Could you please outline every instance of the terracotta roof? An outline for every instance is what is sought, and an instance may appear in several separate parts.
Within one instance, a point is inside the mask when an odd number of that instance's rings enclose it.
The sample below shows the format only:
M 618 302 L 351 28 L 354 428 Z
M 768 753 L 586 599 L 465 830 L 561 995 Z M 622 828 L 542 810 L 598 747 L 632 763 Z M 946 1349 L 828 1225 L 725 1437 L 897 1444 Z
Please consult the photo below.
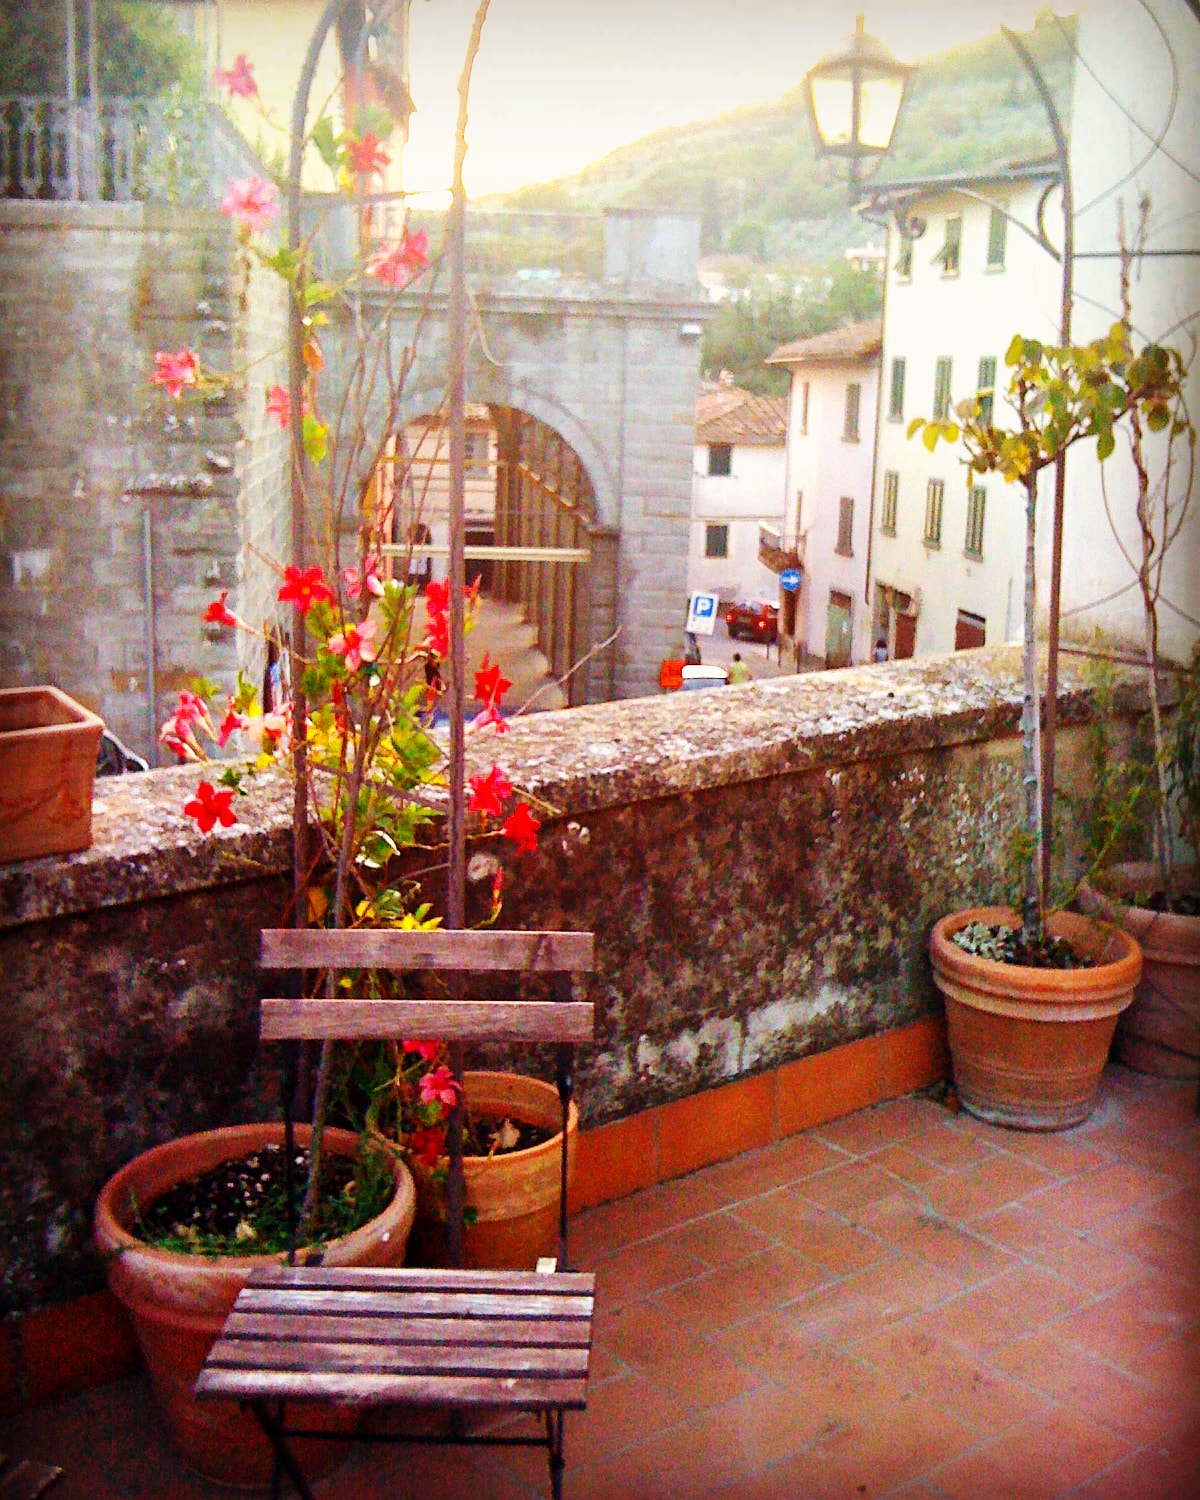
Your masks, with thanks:
M 788 402 L 786 397 L 760 396 L 731 385 L 715 382 L 702 382 L 696 405 L 696 441 L 706 443 L 722 443 L 781 444 L 785 441 Z
M 784 344 L 775 350 L 765 362 L 769 364 L 811 364 L 869 360 L 879 355 L 882 344 L 882 318 L 875 318 L 867 321 L 841 327 L 813 337 Z

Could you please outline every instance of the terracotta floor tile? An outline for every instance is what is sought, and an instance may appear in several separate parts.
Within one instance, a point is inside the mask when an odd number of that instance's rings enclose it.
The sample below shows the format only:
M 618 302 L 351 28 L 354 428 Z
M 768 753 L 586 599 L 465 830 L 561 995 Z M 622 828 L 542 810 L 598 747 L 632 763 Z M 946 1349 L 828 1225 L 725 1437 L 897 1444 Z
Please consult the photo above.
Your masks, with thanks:
M 964 1116 L 953 1116 L 942 1109 L 928 1131 L 906 1138 L 905 1146 L 926 1160 L 952 1171 L 965 1170 L 991 1159 L 996 1153 L 996 1148 L 984 1138 L 979 1124 Z
M 708 1186 L 720 1193 L 725 1203 L 735 1207 L 742 1200 L 791 1183 L 846 1161 L 846 1154 L 817 1139 L 810 1133 L 805 1133 L 704 1169 L 700 1175 Z
M 604 1306 L 614 1308 L 705 1273 L 709 1268 L 707 1263 L 685 1252 L 671 1236 L 664 1236 L 632 1246 L 625 1246 L 589 1264 L 577 1255 L 574 1262 L 584 1269 L 594 1268 L 597 1276 L 597 1299 Z
M 872 1162 L 908 1186 L 920 1187 L 930 1182 L 946 1178 L 950 1169 L 919 1154 L 907 1141 L 875 1151 L 871 1157 Z
M 919 1097 L 909 1097 L 862 1110 L 815 1128 L 810 1134 L 816 1138 L 857 1155 L 867 1155 L 927 1131 L 937 1122 L 943 1111 L 934 1101 Z
M 1142 1212 L 1145 1217 L 1165 1225 L 1190 1238 L 1200 1246 L 1200 1189 L 1189 1187 L 1170 1194 L 1147 1206 Z
M 842 1215 L 806 1202 L 791 1191 L 781 1190 L 739 1205 L 735 1211 L 738 1218 L 776 1240 L 799 1250 L 840 1275 L 892 1258 L 893 1253 L 881 1240 L 849 1223 Z
M 1088 1144 L 1087 1138 L 1076 1131 L 1045 1133 L 1012 1131 L 1000 1149 L 1004 1154 L 1012 1155 L 1033 1163 L 1059 1178 L 1072 1178 L 1107 1164 L 1107 1157 Z
M 928 1184 L 925 1190 L 931 1207 L 944 1218 L 967 1221 L 1011 1205 L 1045 1189 L 1053 1181 L 1051 1174 L 1032 1162 L 994 1151 L 989 1159 L 967 1169 L 953 1173 L 941 1181 Z
M 914 1257 L 899 1258 L 846 1277 L 830 1287 L 820 1289 L 797 1300 L 788 1310 L 798 1325 L 814 1336 L 845 1345 L 940 1303 L 961 1289 L 960 1281 Z
M 1127 1255 L 1136 1263 L 1200 1286 L 1200 1243 L 1190 1236 L 1182 1233 L 1172 1224 L 1168 1225 L 1151 1216 L 1152 1210 L 1130 1216 L 1114 1217 L 1092 1232 L 1092 1237 Z
M 1036 1268 L 1017 1266 L 925 1312 L 920 1325 L 931 1335 L 948 1340 L 976 1354 L 986 1354 L 1074 1311 L 1091 1293 L 1064 1279 Z
M 898 1198 L 868 1206 L 859 1220 L 860 1227 L 876 1235 L 897 1251 L 912 1255 L 947 1272 L 966 1286 L 994 1277 L 1014 1264 L 1014 1256 L 973 1231 L 948 1222 L 913 1200 Z
M 806 1201 L 837 1211 L 844 1212 L 902 1191 L 915 1192 L 868 1159 L 849 1162 L 814 1175 L 798 1183 L 791 1190 Z
M 1057 1328 L 1062 1337 L 1134 1373 L 1147 1353 L 1165 1341 L 1200 1325 L 1200 1310 L 1192 1285 L 1152 1274 L 1113 1291 L 1064 1317 Z
M 1095 1356 L 1083 1353 L 1063 1340 L 1053 1328 L 1017 1341 L 990 1355 L 991 1364 L 1078 1414 L 1092 1419 L 1134 1444 L 1143 1445 L 1175 1429 L 1190 1415 L 1189 1403 L 1180 1396 L 1167 1394 Z
M 649 1237 L 726 1207 L 719 1192 L 707 1184 L 703 1174 L 697 1173 L 585 1211 L 573 1219 L 570 1231 L 573 1257 L 583 1265 L 587 1257 L 605 1253 L 621 1245 Z
M 760 1313 L 788 1304 L 817 1286 L 830 1284 L 833 1274 L 807 1257 L 787 1248 L 773 1248 L 693 1280 L 683 1286 L 656 1296 L 656 1306 L 699 1334 L 715 1333 L 739 1324 Z
M 595 1336 L 598 1343 L 635 1372 L 653 1381 L 672 1397 L 682 1417 L 717 1404 L 762 1382 L 759 1376 L 711 1341 L 697 1336 L 658 1306 L 642 1303 L 597 1315 Z
M 1073 1500 L 1195 1500 L 1200 1494 L 1200 1423 L 1193 1421 L 1124 1458 L 1074 1492 Z
M 1050 1404 L 1046 1397 L 1004 1374 L 988 1362 L 928 1333 L 918 1318 L 857 1342 L 853 1349 L 854 1357 L 867 1361 L 898 1388 L 922 1396 L 984 1435 L 991 1435 L 1045 1410 Z
M 1035 1211 L 1042 1211 L 1043 1207 L 1065 1226 L 1083 1229 L 1100 1225 L 1114 1215 L 1138 1210 L 1172 1192 L 1174 1184 L 1168 1177 L 1124 1162 L 1103 1166 L 1065 1183 L 1056 1184 L 1045 1191 L 1044 1197 L 1027 1204 Z
M 1093 1422 L 1066 1411 L 1057 1409 L 1036 1415 L 1015 1428 L 934 1469 L 928 1477 L 937 1491 L 951 1500 L 1054 1500 L 1128 1455 L 1130 1445 Z M 1129 1495 L 1126 1500 L 1149 1500 L 1148 1496 Z
M 762 1316 L 711 1340 L 713 1345 L 765 1378 L 792 1393 L 801 1408 L 811 1413 L 823 1430 L 829 1430 L 895 1397 L 896 1380 L 855 1355 L 814 1340 L 785 1310 Z
M 850 1496 L 872 1500 L 924 1476 L 935 1465 L 957 1455 L 977 1441 L 976 1431 L 920 1397 L 904 1393 L 870 1414 L 869 1419 L 853 1420 L 781 1467 L 793 1477 L 796 1495 L 811 1500 L 850 1500 Z
M 1046 1205 L 1023 1204 L 972 1220 L 972 1230 L 996 1245 L 1053 1272 L 1069 1272 L 1071 1281 L 1094 1292 L 1104 1292 L 1137 1279 L 1144 1273 L 1142 1264 L 1132 1255 L 1107 1243 L 1094 1234 L 1083 1234 L 1060 1224 L 1044 1211 Z
M 678 1424 L 686 1415 L 673 1395 L 642 1375 L 627 1372 L 615 1378 L 590 1385 L 587 1411 L 567 1415 L 566 1446 L 570 1462 L 588 1465 L 644 1442 L 648 1435 Z
M 771 1237 L 747 1224 L 731 1210 L 700 1218 L 679 1229 L 668 1231 L 656 1240 L 647 1243 L 646 1247 L 664 1245 L 710 1269 L 723 1268 L 769 1248 L 773 1242 Z
M 1191 1404 L 1193 1412 L 1200 1413 L 1200 1329 L 1194 1327 L 1183 1333 L 1169 1338 L 1151 1349 L 1144 1350 L 1138 1358 L 1134 1373 L 1159 1389 L 1177 1394 Z

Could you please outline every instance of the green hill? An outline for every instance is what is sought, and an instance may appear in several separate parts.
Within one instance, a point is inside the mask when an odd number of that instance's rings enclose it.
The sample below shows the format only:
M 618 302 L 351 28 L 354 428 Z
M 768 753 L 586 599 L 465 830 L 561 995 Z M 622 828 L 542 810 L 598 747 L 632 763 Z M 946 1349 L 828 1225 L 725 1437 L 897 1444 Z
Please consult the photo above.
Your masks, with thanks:
M 847 211 L 844 164 L 817 158 L 800 84 L 774 104 L 750 107 L 691 125 L 663 130 L 613 152 L 576 176 L 532 186 L 489 200 L 489 206 L 549 210 L 576 210 L 623 206 L 694 212 L 702 216 L 702 244 L 706 254 L 741 253 L 762 266 L 814 267 L 868 237 L 861 222 Z M 882 181 L 986 167 L 1050 152 L 1051 136 L 1034 87 L 1009 43 L 998 34 L 924 59 L 914 76 L 892 156 L 878 171 Z M 1059 21 L 1046 11 L 1032 32 L 1023 33 L 1065 117 L 1069 114 L 1074 17 Z

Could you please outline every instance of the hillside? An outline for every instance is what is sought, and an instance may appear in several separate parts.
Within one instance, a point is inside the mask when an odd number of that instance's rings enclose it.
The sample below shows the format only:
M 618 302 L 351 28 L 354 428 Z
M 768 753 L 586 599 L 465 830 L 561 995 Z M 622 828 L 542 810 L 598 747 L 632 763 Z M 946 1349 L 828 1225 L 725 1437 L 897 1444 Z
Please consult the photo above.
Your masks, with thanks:
M 574 210 L 624 206 L 681 210 L 701 214 L 704 253 L 741 253 L 761 265 L 815 266 L 868 237 L 861 222 L 847 211 L 844 165 L 817 158 L 800 84 L 776 103 L 744 109 L 692 125 L 664 130 L 617 150 L 573 177 L 531 186 L 488 201 L 490 206 L 550 210 Z M 986 167 L 1050 152 L 1051 138 L 1035 88 L 1008 42 L 998 34 L 924 59 L 914 75 L 892 158 L 881 165 L 881 181 Z M 1047 11 L 1026 38 L 1065 117 L 1069 114 L 1074 19 L 1056 20 Z

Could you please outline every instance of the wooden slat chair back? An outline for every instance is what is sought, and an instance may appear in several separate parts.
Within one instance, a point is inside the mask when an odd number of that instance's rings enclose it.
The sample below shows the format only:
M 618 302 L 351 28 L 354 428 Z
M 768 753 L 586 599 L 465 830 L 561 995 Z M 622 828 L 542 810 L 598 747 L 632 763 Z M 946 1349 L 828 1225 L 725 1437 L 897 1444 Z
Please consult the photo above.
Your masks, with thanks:
M 275 1449 L 276 1491 L 285 1472 L 303 1500 L 313 1495 L 290 1443 L 304 1430 L 287 1426 L 286 1403 L 323 1401 L 352 1406 L 439 1407 L 451 1413 L 447 1433 L 399 1435 L 395 1441 L 480 1443 L 547 1448 L 553 1500 L 562 1498 L 564 1412 L 584 1409 L 592 1334 L 594 1274 L 570 1272 L 566 1258 L 567 1123 L 572 1086 L 574 1048 L 594 1035 L 594 1007 L 571 997 L 572 976 L 593 968 L 593 934 L 572 932 L 320 930 L 278 929 L 262 933 L 261 962 L 264 969 L 438 971 L 457 976 L 506 972 L 550 977 L 552 1000 L 264 998 L 261 1037 L 278 1042 L 436 1037 L 450 1042 L 497 1041 L 553 1044 L 562 1113 L 558 1261 L 521 1271 L 326 1268 L 292 1263 L 251 1274 L 195 1385 L 197 1395 L 238 1399 L 251 1407 Z M 467 1433 L 460 1418 L 463 1411 L 480 1407 L 541 1414 L 541 1435 Z M 451 1154 L 450 1214 L 463 1211 L 461 1143 Z

